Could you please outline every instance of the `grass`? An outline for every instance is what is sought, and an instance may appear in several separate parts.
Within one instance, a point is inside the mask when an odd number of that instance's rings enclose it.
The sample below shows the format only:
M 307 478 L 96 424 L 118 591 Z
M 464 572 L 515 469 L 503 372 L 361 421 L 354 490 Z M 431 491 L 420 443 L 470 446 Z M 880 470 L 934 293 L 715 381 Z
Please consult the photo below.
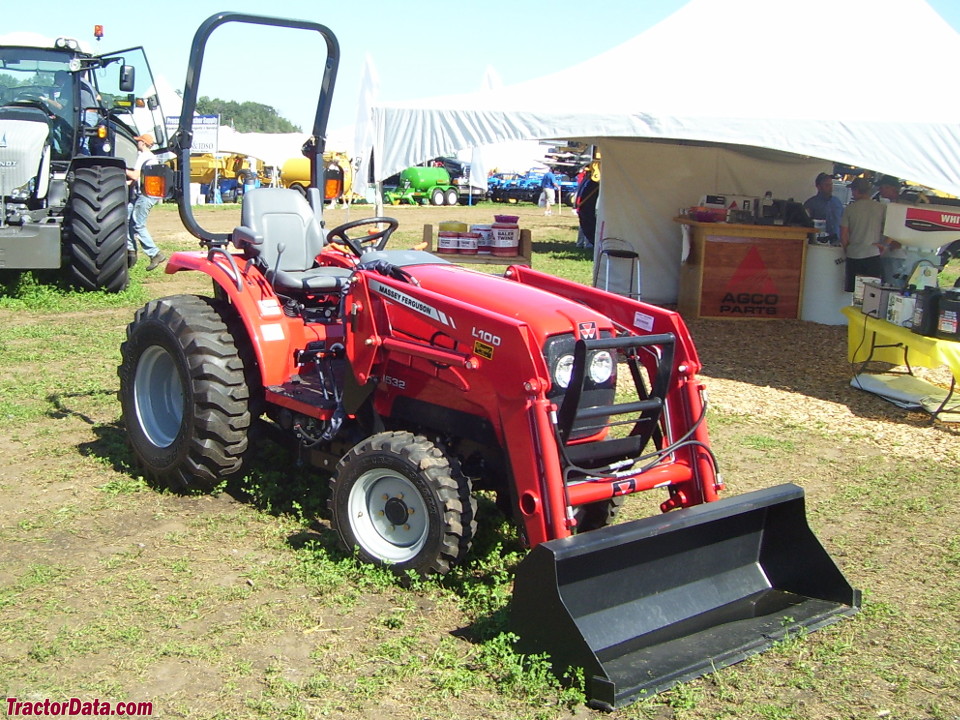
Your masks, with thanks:
M 525 553 L 515 528 L 498 514 L 490 497 L 480 497 L 480 526 L 470 561 L 439 580 L 402 577 L 360 563 L 338 547 L 327 522 L 325 478 L 276 445 L 264 444 L 245 476 L 208 495 L 179 495 L 151 485 L 134 469 L 118 417 L 116 368 L 123 328 L 145 299 L 172 292 L 206 292 L 191 279 L 147 277 L 139 267 L 128 290 L 115 295 L 65 293 L 25 277 L 14 290 L 0 293 L 0 508 L 0 682 L 10 696 L 93 697 L 115 700 L 154 700 L 157 715 L 194 718 L 341 717 L 559 718 L 609 716 L 582 709 L 584 678 L 553 674 L 546 658 L 518 653 L 507 616 L 514 572 Z M 862 462 L 856 457 L 874 441 L 865 434 L 845 439 L 848 457 L 824 463 L 841 478 L 808 510 L 812 527 L 866 594 L 861 614 L 819 632 L 786 640 L 769 652 L 617 711 L 612 718 L 738 718 L 902 717 L 955 719 L 960 713 L 960 642 L 956 608 L 960 603 L 960 538 L 954 501 L 957 469 L 948 462 L 892 456 Z M 837 439 L 830 431 L 711 408 L 709 423 L 720 462 L 746 454 L 751 469 L 766 481 L 812 482 L 810 467 L 798 461 L 816 457 Z M 536 268 L 589 283 L 592 266 L 587 256 L 574 248 L 570 222 L 539 222 L 533 236 Z M 420 239 L 415 208 L 396 242 L 410 247 Z M 236 208 L 211 208 L 210 217 L 230 222 Z M 160 238 L 165 251 L 193 243 Z

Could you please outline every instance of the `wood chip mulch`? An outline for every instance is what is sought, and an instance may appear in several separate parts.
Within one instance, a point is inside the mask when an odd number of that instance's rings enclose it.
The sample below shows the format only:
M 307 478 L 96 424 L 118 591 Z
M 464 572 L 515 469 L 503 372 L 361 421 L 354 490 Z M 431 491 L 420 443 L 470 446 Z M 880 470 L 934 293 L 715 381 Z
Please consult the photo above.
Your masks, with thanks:
M 727 413 L 748 415 L 760 421 L 768 419 L 809 427 L 813 431 L 835 435 L 839 444 L 851 437 L 871 438 L 886 451 L 909 457 L 930 456 L 931 452 L 947 461 L 960 462 L 960 423 L 935 422 L 927 412 L 905 410 L 874 395 L 852 387 L 849 382 L 859 369 L 846 361 L 847 328 L 794 320 L 720 320 L 699 319 L 686 321 L 703 365 L 701 375 L 707 386 L 710 400 L 714 407 Z M 946 389 L 950 384 L 949 368 L 914 368 L 914 374 Z M 872 363 L 868 371 L 905 370 L 888 364 Z

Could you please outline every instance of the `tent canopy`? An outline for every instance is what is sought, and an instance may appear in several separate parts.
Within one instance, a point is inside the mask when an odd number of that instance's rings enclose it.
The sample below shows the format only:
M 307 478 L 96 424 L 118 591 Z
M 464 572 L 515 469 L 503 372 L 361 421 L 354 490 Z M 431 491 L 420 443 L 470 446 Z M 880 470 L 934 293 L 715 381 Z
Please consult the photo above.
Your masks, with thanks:
M 624 137 L 698 141 L 767 148 L 878 170 L 960 196 L 960 109 L 945 78 L 960 51 L 960 36 L 923 0 L 809 0 L 803 4 L 772 3 L 766 0 L 693 0 L 673 15 L 627 42 L 570 69 L 529 82 L 483 93 L 377 105 L 374 109 L 376 177 L 382 179 L 420 161 L 467 148 L 510 140 Z
M 467 148 L 514 140 L 567 139 L 597 144 L 603 154 L 604 172 L 598 212 L 600 235 L 627 238 L 641 254 L 643 297 L 655 303 L 676 301 L 682 250 L 680 232 L 672 217 L 708 192 L 760 196 L 770 189 L 776 197 L 804 199 L 815 192 L 813 177 L 836 162 L 887 173 L 960 196 L 960 108 L 945 77 L 960 52 L 960 36 L 923 0 L 808 0 L 802 5 L 756 0 L 692 0 L 674 14 L 629 41 L 572 68 L 525 83 L 474 94 L 374 106 L 376 176 L 379 180 L 418 162 Z

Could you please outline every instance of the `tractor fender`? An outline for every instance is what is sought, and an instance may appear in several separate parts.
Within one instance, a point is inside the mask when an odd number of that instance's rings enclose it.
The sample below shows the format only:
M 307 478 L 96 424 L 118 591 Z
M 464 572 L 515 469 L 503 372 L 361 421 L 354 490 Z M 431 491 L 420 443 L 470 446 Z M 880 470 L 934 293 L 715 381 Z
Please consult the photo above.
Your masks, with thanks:
M 293 359 L 295 350 L 303 347 L 310 341 L 324 339 L 318 336 L 306 337 L 308 333 L 302 324 L 284 314 L 281 301 L 258 268 L 248 264 L 239 256 L 233 256 L 223 250 L 214 249 L 210 252 L 202 251 L 180 252 L 173 253 L 166 264 L 165 273 L 172 274 L 186 269 L 206 273 L 229 299 L 243 323 L 255 353 L 264 387 L 282 384 L 290 379 L 295 370 Z
M 126 162 L 121 158 L 106 156 L 90 156 L 78 155 L 71 160 L 70 170 L 75 170 L 82 167 L 109 166 L 113 166 L 126 169 Z

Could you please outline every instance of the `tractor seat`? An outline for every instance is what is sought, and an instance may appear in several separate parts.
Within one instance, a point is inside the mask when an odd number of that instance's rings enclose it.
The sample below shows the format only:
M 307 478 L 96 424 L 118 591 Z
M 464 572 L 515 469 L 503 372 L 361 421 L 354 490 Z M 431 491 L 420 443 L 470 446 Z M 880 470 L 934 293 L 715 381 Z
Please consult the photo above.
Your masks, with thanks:
M 234 229 L 231 239 L 234 245 L 244 252 L 245 257 L 257 259 L 277 293 L 292 296 L 340 291 L 353 272 L 345 268 L 316 266 L 316 258 L 326 241 L 316 213 L 310 203 L 296 190 L 280 188 L 256 188 L 244 194 L 241 212 L 241 226 Z

